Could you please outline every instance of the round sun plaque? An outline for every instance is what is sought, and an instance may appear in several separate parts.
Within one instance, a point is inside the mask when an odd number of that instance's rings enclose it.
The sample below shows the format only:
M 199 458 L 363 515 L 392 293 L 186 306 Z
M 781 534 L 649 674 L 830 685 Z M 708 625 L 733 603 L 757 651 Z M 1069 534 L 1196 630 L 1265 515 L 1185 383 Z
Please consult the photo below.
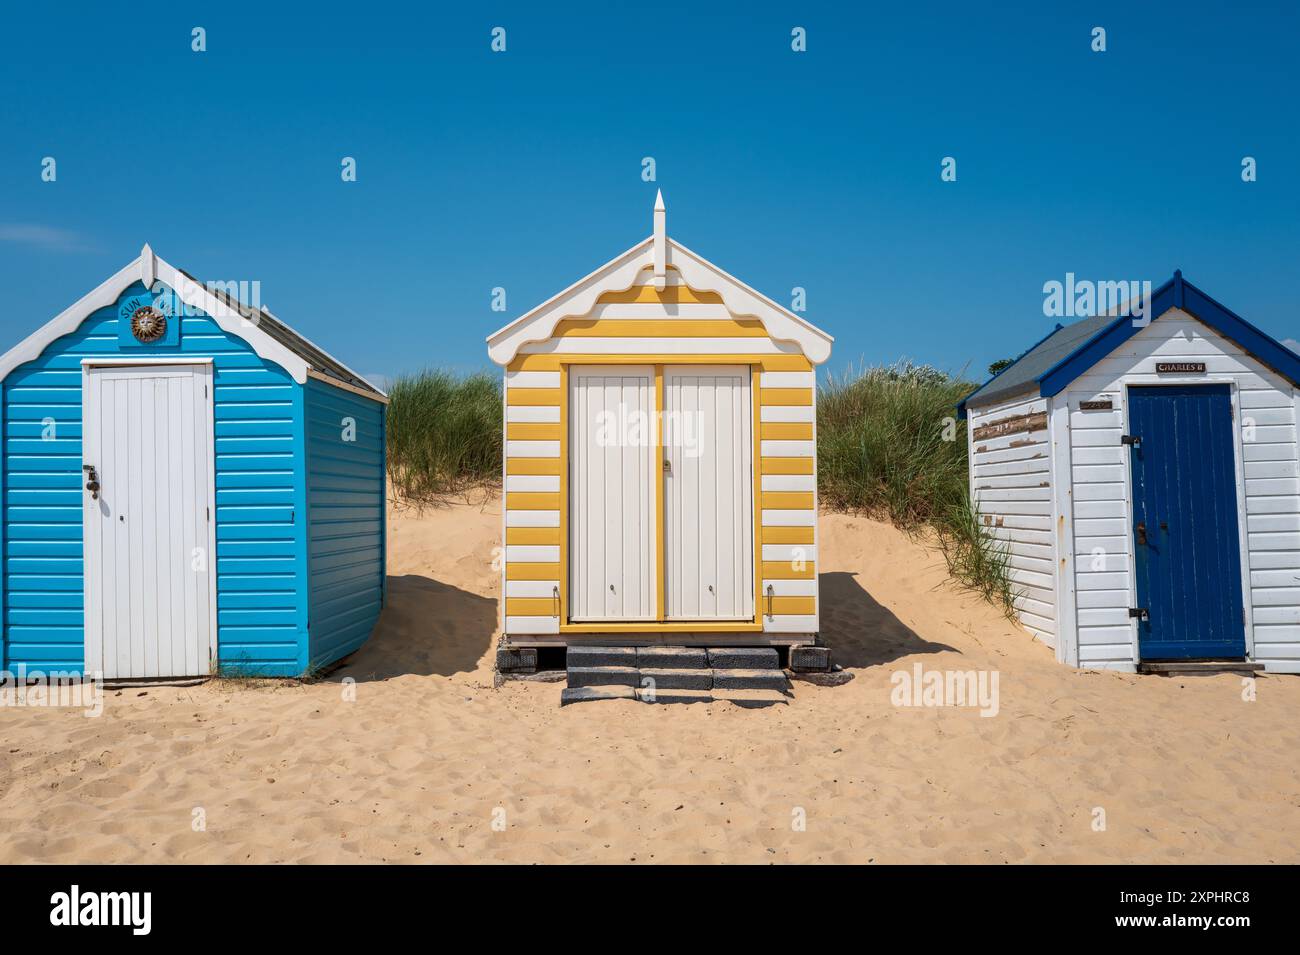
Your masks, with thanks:
M 165 335 L 167 327 L 166 317 L 159 311 L 149 306 L 144 306 L 136 310 L 131 317 L 131 332 L 136 339 L 143 343 L 150 343 L 158 341 Z

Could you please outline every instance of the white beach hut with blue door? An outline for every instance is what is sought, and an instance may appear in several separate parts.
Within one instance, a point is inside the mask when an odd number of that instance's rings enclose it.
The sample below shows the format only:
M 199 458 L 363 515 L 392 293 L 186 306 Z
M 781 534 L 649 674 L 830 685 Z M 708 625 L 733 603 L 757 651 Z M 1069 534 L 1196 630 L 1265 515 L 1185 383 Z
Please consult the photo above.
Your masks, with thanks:
M 227 286 L 202 283 L 160 259 L 146 245 L 141 256 L 0 358 L 0 401 L 5 433 L 0 470 L 3 497 L 0 667 L 12 673 L 77 671 L 110 679 L 187 678 L 221 671 L 274 676 L 299 676 L 353 652 L 368 638 L 384 597 L 385 396 L 379 389 Z
M 1055 650 L 1058 660 L 1079 667 L 1159 670 L 1234 663 L 1275 672 L 1300 672 L 1300 463 L 1297 456 L 1297 410 L 1300 406 L 1300 357 L 1176 274 L 1151 294 L 1141 315 L 1102 315 L 1059 327 L 964 401 L 960 407 L 968 422 L 971 494 L 982 524 L 1005 548 L 1022 625 Z

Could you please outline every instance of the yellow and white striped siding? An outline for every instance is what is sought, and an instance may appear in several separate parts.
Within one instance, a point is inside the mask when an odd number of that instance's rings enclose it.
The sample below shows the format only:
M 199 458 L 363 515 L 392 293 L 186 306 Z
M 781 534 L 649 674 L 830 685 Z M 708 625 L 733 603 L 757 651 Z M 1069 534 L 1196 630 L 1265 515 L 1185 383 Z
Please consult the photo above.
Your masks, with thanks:
M 815 402 L 815 374 L 808 364 L 805 370 L 762 371 L 757 377 L 759 383 L 760 533 L 755 536 L 761 549 L 760 602 L 764 633 L 817 633 L 818 617 Z
M 775 634 L 809 634 L 817 632 L 815 421 L 814 368 L 795 344 L 773 340 L 757 319 L 734 319 L 717 294 L 691 290 L 671 268 L 668 288 L 658 293 L 647 270 L 630 290 L 603 294 L 587 315 L 563 318 L 549 339 L 524 345 L 506 370 L 505 521 L 505 632 L 510 635 L 555 634 L 561 630 L 555 591 L 561 587 L 561 430 L 564 421 L 561 367 L 576 363 L 676 364 L 680 363 L 751 364 L 759 402 L 758 442 L 761 466 L 755 546 L 760 549 L 758 611 L 763 631 Z M 648 623 L 637 627 L 648 633 L 663 625 Z
M 557 370 L 507 370 L 505 375 L 506 417 L 504 493 L 505 503 L 505 632 L 509 634 L 553 634 L 559 631 L 557 594 L 560 587 L 561 401 L 561 373 Z

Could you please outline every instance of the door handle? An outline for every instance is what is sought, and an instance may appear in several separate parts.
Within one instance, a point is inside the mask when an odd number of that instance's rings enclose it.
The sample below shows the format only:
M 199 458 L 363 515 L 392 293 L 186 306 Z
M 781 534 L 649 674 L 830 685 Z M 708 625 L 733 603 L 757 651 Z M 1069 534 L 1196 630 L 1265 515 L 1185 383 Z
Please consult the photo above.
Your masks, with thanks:
M 100 487 L 96 470 L 94 465 L 83 465 L 83 471 L 86 472 L 87 478 L 86 490 L 91 492 L 92 500 L 97 500 Z
M 1145 522 L 1139 522 L 1136 527 L 1136 534 L 1137 544 L 1143 546 L 1147 546 L 1147 536 Z
M 671 465 L 670 460 L 666 455 L 663 459 L 662 471 L 666 475 L 671 475 Z

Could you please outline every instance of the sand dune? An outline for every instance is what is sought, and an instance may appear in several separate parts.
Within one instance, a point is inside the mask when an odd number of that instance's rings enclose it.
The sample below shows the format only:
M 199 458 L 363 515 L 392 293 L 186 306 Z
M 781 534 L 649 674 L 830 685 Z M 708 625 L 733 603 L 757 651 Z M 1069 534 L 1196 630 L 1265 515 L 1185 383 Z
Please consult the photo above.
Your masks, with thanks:
M 1300 862 L 1300 678 L 1261 678 L 1251 703 L 1234 677 L 1172 679 L 1073 671 L 983 603 L 950 588 L 936 552 L 879 522 L 839 515 L 824 516 L 821 547 L 824 636 L 856 678 L 839 689 L 798 684 L 790 706 L 745 711 L 728 703 L 655 707 L 620 701 L 559 708 L 557 685 L 514 683 L 491 688 L 499 583 L 491 564 L 500 533 L 500 501 L 490 498 L 421 513 L 400 510 L 390 521 L 390 603 L 371 642 L 347 664 L 317 684 L 222 681 L 186 689 L 123 690 L 109 696 L 102 718 L 49 709 L 0 709 L 0 861 L 7 862 L 1021 862 Z M 983 719 L 974 708 L 897 707 L 891 703 L 891 673 L 923 668 L 998 671 L 999 715 Z M 1105 831 L 1093 829 L 1098 809 L 1105 812 Z

